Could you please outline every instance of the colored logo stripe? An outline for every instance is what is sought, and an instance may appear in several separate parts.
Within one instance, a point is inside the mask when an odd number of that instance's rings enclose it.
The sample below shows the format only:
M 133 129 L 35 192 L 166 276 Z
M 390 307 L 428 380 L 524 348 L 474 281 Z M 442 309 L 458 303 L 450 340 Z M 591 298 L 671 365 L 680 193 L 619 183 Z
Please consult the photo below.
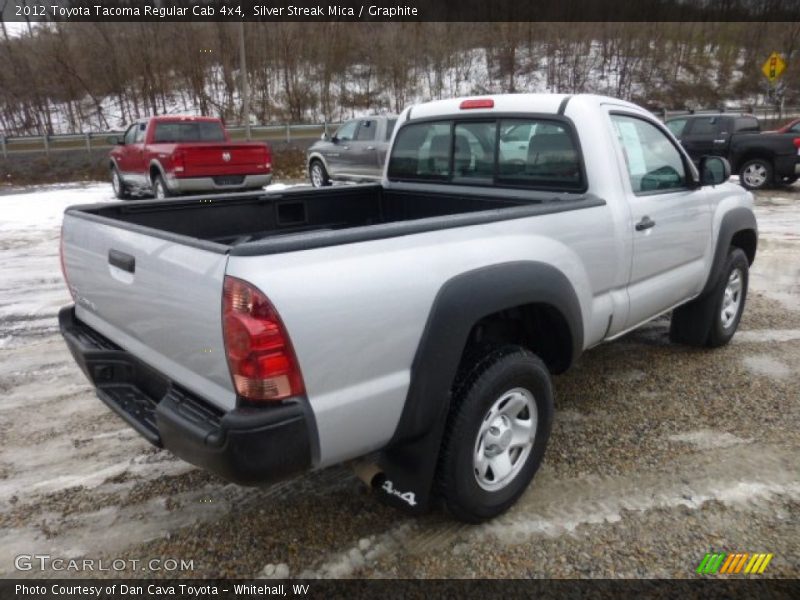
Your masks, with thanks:
M 762 574 L 775 554 L 767 553 L 757 553 L 753 554 L 745 553 L 707 553 L 695 571 L 699 574 L 739 574 L 744 567 L 744 574 Z
M 726 553 L 707 553 L 701 563 L 698 567 L 696 572 L 699 574 L 712 574 L 716 573 L 722 564 L 726 556 Z

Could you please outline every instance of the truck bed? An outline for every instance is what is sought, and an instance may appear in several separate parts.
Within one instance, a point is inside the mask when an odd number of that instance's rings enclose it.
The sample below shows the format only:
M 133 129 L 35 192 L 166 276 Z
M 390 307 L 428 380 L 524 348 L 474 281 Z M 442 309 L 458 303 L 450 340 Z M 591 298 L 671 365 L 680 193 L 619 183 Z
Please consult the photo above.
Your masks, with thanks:
M 422 192 L 386 189 L 378 183 L 276 193 L 256 193 L 70 207 L 67 211 L 73 214 L 206 249 L 237 254 L 265 254 L 387 237 L 425 231 L 579 208 L 584 204 L 594 204 L 598 199 L 576 194 L 540 194 L 528 192 L 524 198 L 496 195 L 461 194 L 450 192 Z

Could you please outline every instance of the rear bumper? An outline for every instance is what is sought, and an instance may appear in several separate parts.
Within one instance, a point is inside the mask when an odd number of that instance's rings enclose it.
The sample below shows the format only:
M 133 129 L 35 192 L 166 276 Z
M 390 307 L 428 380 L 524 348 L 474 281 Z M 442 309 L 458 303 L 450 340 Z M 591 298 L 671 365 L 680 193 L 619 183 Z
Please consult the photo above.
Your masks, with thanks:
M 309 468 L 312 462 L 311 435 L 313 426 L 301 400 L 285 402 L 273 407 L 239 408 L 229 412 L 220 411 L 197 396 L 177 386 L 162 374 L 140 361 L 76 319 L 73 306 L 67 306 L 60 311 L 59 318 L 61 332 L 75 360 L 96 389 L 97 396 L 132 427 L 154 445 L 166 448 L 186 461 L 215 473 L 233 482 L 248 485 L 269 483 Z
M 270 184 L 272 178 L 272 174 L 258 174 L 254 175 L 245 175 L 241 183 L 226 185 L 221 185 L 217 184 L 214 177 L 192 177 L 180 178 L 168 175 L 166 182 L 167 187 L 174 193 L 192 193 L 212 191 L 233 191 L 247 189 L 254 189 L 263 187 Z

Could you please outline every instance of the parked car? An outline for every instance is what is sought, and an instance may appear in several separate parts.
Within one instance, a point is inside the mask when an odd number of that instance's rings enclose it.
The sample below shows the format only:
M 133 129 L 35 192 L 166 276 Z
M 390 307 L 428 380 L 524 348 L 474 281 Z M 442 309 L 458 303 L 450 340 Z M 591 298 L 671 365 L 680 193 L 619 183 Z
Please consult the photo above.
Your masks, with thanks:
M 348 121 L 341 125 L 333 136 L 328 139 L 324 133 L 322 139 L 313 144 L 307 152 L 307 168 L 310 181 L 315 188 L 330 185 L 333 180 L 362 182 L 367 181 L 379 181 L 382 174 L 383 166 L 391 138 L 397 119 L 397 115 L 363 117 Z
M 761 135 L 759 121 L 753 115 L 721 113 L 685 115 L 668 119 L 666 124 L 695 162 L 708 155 L 727 157 L 734 172 L 739 174 L 741 184 L 746 188 L 752 190 L 762 189 L 775 184 L 790 184 L 795 182 L 800 174 L 800 138 L 797 134 Z
M 61 238 L 62 268 L 75 304 L 60 310 L 60 327 L 69 348 L 103 402 L 152 443 L 237 483 L 262 484 L 302 471 L 357 459 L 381 499 L 413 512 L 425 511 L 438 498 L 456 518 L 473 522 L 490 518 L 509 508 L 525 490 L 544 458 L 555 406 L 550 375 L 565 372 L 586 349 L 617 338 L 660 315 L 671 312 L 670 339 L 693 346 L 716 347 L 729 343 L 741 319 L 758 238 L 752 194 L 729 182 L 730 170 L 724 157 L 705 157 L 697 169 L 666 127 L 644 109 L 623 100 L 587 95 L 518 94 L 437 101 L 414 106 L 401 113 L 381 184 L 259 194 L 211 204 L 182 199 L 142 201 L 134 212 L 116 202 L 67 208 Z M 534 125 L 522 165 L 517 158 L 496 156 L 498 131 Z
M 133 195 L 152 194 L 159 199 L 178 194 L 249 190 L 261 188 L 270 183 L 272 175 L 272 160 L 270 148 L 264 143 L 255 142 L 239 143 L 232 142 L 220 119 L 208 117 L 180 116 L 171 115 L 142 119 L 128 127 L 123 136 L 112 140 L 116 144 L 109 155 L 109 167 L 112 185 L 117 198 L 128 199 Z
M 794 119 L 781 127 L 775 130 L 766 131 L 765 133 L 790 133 L 800 135 L 800 119 Z

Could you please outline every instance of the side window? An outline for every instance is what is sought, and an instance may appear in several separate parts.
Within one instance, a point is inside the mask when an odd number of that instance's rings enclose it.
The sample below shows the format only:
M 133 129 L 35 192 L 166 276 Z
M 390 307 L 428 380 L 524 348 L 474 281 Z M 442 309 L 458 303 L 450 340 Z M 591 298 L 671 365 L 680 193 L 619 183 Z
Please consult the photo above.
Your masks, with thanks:
M 716 132 L 719 118 L 717 117 L 701 117 L 690 120 L 692 121 L 688 129 L 688 134 L 695 136 L 695 135 L 699 136 L 712 135 Z
M 734 132 L 756 132 L 760 131 L 760 125 L 757 119 L 753 117 L 741 117 L 735 119 L 734 126 Z
M 139 143 L 143 142 L 145 136 L 146 126 L 146 122 L 142 122 L 144 123 L 139 123 L 136 127 L 136 131 L 134 143 Z
M 682 189 L 686 187 L 685 167 L 681 154 L 662 131 L 651 123 L 642 119 L 621 115 L 612 115 L 612 121 L 624 152 L 632 188 L 635 194 L 642 193 Z
M 456 124 L 454 130 L 454 159 L 453 163 L 454 179 L 480 179 L 490 183 L 493 177 L 497 127 L 495 122 L 473 122 Z
M 390 141 L 396 125 L 398 119 L 388 119 L 386 125 L 385 141 Z
M 792 133 L 800 133 L 800 122 L 794 124 L 788 131 Z
M 129 127 L 126 131 L 123 138 L 126 145 L 134 143 L 134 141 L 138 124 L 134 124 Z
M 665 124 L 672 134 L 677 137 L 680 137 L 684 130 L 688 119 L 674 119 L 666 122 Z
M 354 138 L 359 121 L 349 121 L 341 126 L 337 131 L 335 135 L 336 138 L 341 141 L 350 141 Z
M 377 125 L 377 121 L 373 120 L 362 120 L 358 128 L 355 140 L 358 141 L 373 141 L 375 138 Z

